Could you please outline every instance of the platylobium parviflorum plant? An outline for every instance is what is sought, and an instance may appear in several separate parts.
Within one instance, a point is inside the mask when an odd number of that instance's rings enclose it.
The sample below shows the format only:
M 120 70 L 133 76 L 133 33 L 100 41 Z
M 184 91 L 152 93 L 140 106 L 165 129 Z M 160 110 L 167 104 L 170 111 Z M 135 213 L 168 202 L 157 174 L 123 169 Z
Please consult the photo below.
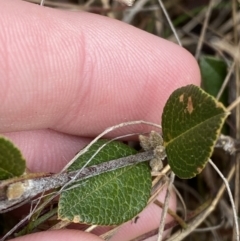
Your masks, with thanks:
M 74 157 L 61 173 L 54 174 L 46 173 L 27 173 L 25 161 L 20 151 L 10 141 L 2 136 L 0 140 L 0 161 L 1 165 L 0 174 L 0 213 L 6 213 L 28 202 L 32 204 L 32 210 L 22 221 L 23 225 L 16 225 L 12 228 L 5 227 L 5 236 L 2 237 L 2 241 L 15 236 L 19 236 L 36 231 L 38 226 L 55 217 L 55 228 L 73 223 L 82 223 L 90 225 L 101 225 L 116 226 L 136 217 L 150 202 L 154 202 L 153 184 L 156 178 L 166 176 L 163 171 L 169 166 L 171 171 L 177 176 L 184 179 L 192 178 L 200 173 L 208 162 L 219 138 L 221 129 L 229 113 L 222 104 L 195 85 L 188 85 L 174 91 L 169 98 L 164 108 L 162 116 L 162 130 L 158 133 L 153 131 L 148 135 L 140 135 L 140 144 L 143 148 L 139 151 L 120 141 L 101 139 L 106 133 L 114 129 L 131 124 L 150 124 L 143 121 L 138 121 L 130 123 L 122 123 L 105 131 Z M 177 225 L 183 228 L 187 228 L 182 219 L 175 214 L 171 214 L 176 220 L 171 227 Z M 157 175 L 154 179 L 151 174 L 151 169 Z M 59 197 L 57 205 L 55 199 Z

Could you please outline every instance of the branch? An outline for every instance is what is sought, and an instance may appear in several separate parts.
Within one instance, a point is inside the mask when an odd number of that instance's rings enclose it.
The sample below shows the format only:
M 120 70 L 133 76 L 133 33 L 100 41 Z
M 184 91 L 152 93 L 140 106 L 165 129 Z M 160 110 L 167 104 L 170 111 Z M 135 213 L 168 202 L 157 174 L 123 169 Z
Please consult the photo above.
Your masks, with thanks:
M 68 172 L 57 174 L 50 175 L 42 177 L 30 178 L 26 177 L 25 180 L 22 176 L 20 179 L 16 178 L 4 181 L 0 183 L 0 213 L 6 212 L 22 205 L 32 198 L 38 194 L 63 186 L 69 182 L 73 183 L 74 178 L 74 182 L 87 179 L 101 174 L 107 172 L 146 161 L 151 160 L 154 156 L 153 151 L 147 151 L 145 152 L 139 153 L 125 157 L 113 160 L 96 165 L 84 168 L 79 174 L 79 171 Z

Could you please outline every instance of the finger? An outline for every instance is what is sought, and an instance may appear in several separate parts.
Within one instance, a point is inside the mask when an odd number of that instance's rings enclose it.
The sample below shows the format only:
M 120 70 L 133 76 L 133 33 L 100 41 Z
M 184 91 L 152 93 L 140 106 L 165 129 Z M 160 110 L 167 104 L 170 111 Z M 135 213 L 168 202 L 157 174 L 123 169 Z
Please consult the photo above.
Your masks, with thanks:
M 64 241 L 68 240 L 69 241 L 99 241 L 103 240 L 94 235 L 75 230 L 59 230 L 57 231 L 53 231 L 41 232 L 24 236 L 11 240 L 14 241 L 32 241 L 30 240 L 39 241 Z
M 160 222 L 162 211 L 158 206 L 154 204 L 151 204 L 143 210 L 138 216 L 138 217 L 134 223 L 134 221 L 130 221 L 124 224 L 114 235 L 110 240 L 111 241 L 115 241 L 130 240 L 154 230 L 158 228 L 160 224 Z M 171 197 L 169 205 L 170 210 L 176 210 L 176 195 L 173 193 L 171 193 Z M 159 195 L 157 199 L 162 203 L 164 203 L 164 201 L 166 193 L 166 188 L 164 188 Z M 173 220 L 174 219 L 170 216 L 168 214 L 165 223 L 167 223 Z M 169 230 L 164 233 L 164 237 L 168 234 L 170 230 Z
M 192 56 L 181 47 L 116 20 L 83 12 L 79 13 L 67 12 L 42 7 L 21 1 L 0 1 L 1 12 L 0 19 L 0 61 L 1 81 L 0 95 L 4 101 L 0 107 L 0 132 L 49 128 L 75 135 L 94 136 L 107 127 L 121 122 L 141 119 L 160 123 L 161 112 L 168 96 L 176 88 L 190 83 L 199 84 L 200 76 L 198 67 Z
M 5 133 L 4 136 L 10 139 L 21 151 L 23 155 L 26 160 L 28 169 L 32 172 L 49 172 L 56 173 L 60 171 L 76 154 L 80 150 L 90 142 L 90 139 L 73 136 L 67 134 L 61 133 L 51 130 L 37 130 L 33 131 L 25 131 L 19 132 Z

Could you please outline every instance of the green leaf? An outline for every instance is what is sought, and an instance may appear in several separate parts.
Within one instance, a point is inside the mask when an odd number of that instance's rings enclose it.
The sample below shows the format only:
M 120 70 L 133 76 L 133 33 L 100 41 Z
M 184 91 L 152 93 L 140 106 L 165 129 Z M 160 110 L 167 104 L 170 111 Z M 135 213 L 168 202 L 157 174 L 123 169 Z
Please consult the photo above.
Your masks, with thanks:
M 10 141 L 4 137 L 0 136 L 0 180 L 3 180 L 11 178 L 22 175 L 24 173 L 26 166 L 25 160 L 22 155 L 19 149 Z
M 169 98 L 164 108 L 162 116 L 162 127 L 164 143 L 169 164 L 173 172 L 180 178 L 192 178 L 202 171 L 213 151 L 214 146 L 220 132 L 222 126 L 228 114 L 224 106 L 219 102 L 218 102 L 211 96 L 198 87 L 193 85 L 188 85 L 174 91 Z
M 205 91 L 211 95 L 215 97 L 216 97 L 224 81 L 227 74 L 227 66 L 225 62 L 212 56 L 202 56 L 200 59 L 199 63 L 202 77 L 202 84 Z M 224 90 L 222 97 L 221 95 L 220 101 L 226 105 L 228 104 L 228 98 L 227 89 Z
M 136 165 L 122 168 L 90 178 L 86 180 L 74 183 L 73 186 L 78 186 L 63 192 L 60 197 L 59 204 L 58 215 L 60 219 L 77 223 L 79 222 L 88 224 L 109 225 L 116 225 L 128 221 L 140 212 L 145 207 L 150 196 L 151 184 L 151 176 L 148 164 L 146 163 L 141 163 Z M 131 155 L 136 153 L 136 151 L 130 147 L 120 142 L 111 142 L 106 145 L 93 159 L 90 166 L 96 164 Z M 101 140 L 96 143 L 72 165 L 69 169 L 71 171 L 80 169 L 98 149 L 100 147 L 108 141 L 105 140 Z
M 227 74 L 228 68 L 227 70 L 227 65 L 224 61 L 213 56 L 207 56 L 203 55 L 200 59 L 199 64 L 201 72 L 202 80 L 202 88 L 209 94 L 215 97 L 217 97 L 219 90 L 220 90 L 223 83 Z M 229 102 L 228 99 L 228 88 L 226 87 L 221 96 L 219 100 L 226 106 L 227 106 Z M 225 124 L 222 129 L 222 133 L 226 135 L 230 134 L 229 133 L 229 129 L 228 125 Z

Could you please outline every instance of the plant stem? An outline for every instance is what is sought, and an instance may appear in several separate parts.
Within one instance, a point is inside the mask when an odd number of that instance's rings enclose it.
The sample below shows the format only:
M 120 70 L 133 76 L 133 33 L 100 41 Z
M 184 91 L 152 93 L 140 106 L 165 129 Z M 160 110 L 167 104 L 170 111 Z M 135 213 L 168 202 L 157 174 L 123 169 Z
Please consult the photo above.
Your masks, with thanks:
M 3 195 L 0 201 L 0 213 L 6 212 L 10 209 L 14 209 L 14 205 L 22 203 L 26 200 L 32 198 L 38 194 L 44 192 L 63 186 L 69 182 L 72 184 L 73 182 L 86 179 L 92 177 L 99 175 L 103 173 L 115 170 L 124 167 L 133 165 L 142 162 L 150 160 L 154 157 L 153 151 L 146 151 L 148 152 L 143 152 L 110 161 L 84 168 L 80 173 L 78 169 L 78 171 L 68 172 L 58 174 L 54 174 L 50 176 L 39 177 L 37 178 L 27 179 L 11 183 L 6 186 L 3 190 L 5 189 L 7 194 L 8 188 L 12 187 L 18 183 L 22 184 L 25 188 L 22 194 L 19 198 L 15 199 L 8 199 L 7 195 Z

